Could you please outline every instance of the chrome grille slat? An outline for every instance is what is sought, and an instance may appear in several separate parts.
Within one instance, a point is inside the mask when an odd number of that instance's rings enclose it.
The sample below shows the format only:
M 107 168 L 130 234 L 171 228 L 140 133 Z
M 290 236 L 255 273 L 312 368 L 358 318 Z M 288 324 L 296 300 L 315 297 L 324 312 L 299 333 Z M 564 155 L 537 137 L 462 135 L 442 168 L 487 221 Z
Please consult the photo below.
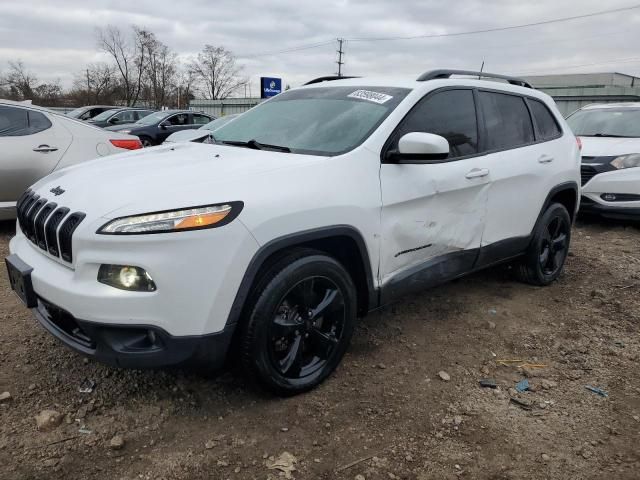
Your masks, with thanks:
M 52 214 L 45 227 L 45 237 L 49 253 L 54 256 L 58 257 L 60 256 L 59 249 L 57 231 L 60 224 L 70 210 L 65 207 L 60 207 Z
M 41 197 L 30 190 L 26 190 L 16 203 L 17 218 L 20 229 L 26 238 L 43 250 L 53 256 L 62 258 L 65 262 L 72 263 L 73 259 L 72 244 L 72 238 L 75 231 L 86 215 L 82 212 L 72 212 L 66 207 L 58 207 L 58 203 L 52 202 L 48 203 L 46 198 Z
M 36 243 L 41 249 L 46 251 L 47 247 L 45 235 L 45 224 L 47 219 L 57 206 L 56 202 L 52 202 L 45 205 L 37 216 L 35 220 L 35 235 Z
M 34 223 L 36 214 L 39 212 L 42 207 L 46 204 L 47 200 L 44 198 L 39 198 L 32 206 L 29 210 L 26 216 L 25 221 L 25 228 L 24 233 L 31 241 L 35 243 L 35 225 Z
M 80 212 L 76 212 L 68 216 L 67 218 L 60 228 L 58 234 L 61 258 L 68 262 L 72 262 L 72 235 L 77 227 L 85 217 L 85 214 Z

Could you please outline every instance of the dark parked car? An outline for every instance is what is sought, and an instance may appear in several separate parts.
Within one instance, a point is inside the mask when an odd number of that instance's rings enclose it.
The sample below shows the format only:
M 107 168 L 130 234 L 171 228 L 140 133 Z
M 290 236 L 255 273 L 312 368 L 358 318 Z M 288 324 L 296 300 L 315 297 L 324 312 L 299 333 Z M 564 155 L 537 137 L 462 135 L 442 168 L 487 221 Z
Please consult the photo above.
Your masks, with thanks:
M 214 118 L 206 114 L 180 110 L 165 110 L 151 114 L 134 123 L 108 127 L 105 129 L 138 136 L 144 147 L 152 146 L 161 144 L 168 136 L 177 131 L 191 129 L 196 129 L 213 120 Z
M 80 120 L 88 120 L 100 114 L 105 111 L 118 108 L 117 106 L 97 105 L 88 106 L 80 107 L 65 114 L 68 116 Z
M 130 108 L 120 108 L 118 109 L 113 109 L 105 111 L 87 121 L 92 125 L 105 128 L 104 127 L 127 124 L 134 123 L 156 111 L 150 109 Z

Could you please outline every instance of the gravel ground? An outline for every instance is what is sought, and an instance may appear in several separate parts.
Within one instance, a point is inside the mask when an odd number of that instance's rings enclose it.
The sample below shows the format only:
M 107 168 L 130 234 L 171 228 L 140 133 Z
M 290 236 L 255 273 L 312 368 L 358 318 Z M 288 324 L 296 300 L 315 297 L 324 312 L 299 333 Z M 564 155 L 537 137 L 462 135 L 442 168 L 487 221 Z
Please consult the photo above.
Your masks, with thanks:
M 583 221 L 575 227 L 571 254 L 563 277 L 550 288 L 536 288 L 513 282 L 508 267 L 493 269 L 409 298 L 361 320 L 351 347 L 338 371 L 321 387 L 305 395 L 282 400 L 253 389 L 232 371 L 213 377 L 182 370 L 128 371 L 102 366 L 73 353 L 42 330 L 9 290 L 5 273 L 0 274 L 0 394 L 7 391 L 11 397 L 0 396 L 0 479 L 275 479 L 287 477 L 301 479 L 535 479 L 640 478 L 640 336 L 640 229 L 631 225 Z M 0 222 L 0 256 L 5 257 L 14 225 Z M 78 392 L 85 378 L 97 383 L 91 394 Z M 513 387 L 527 377 L 531 390 L 520 394 Z M 479 379 L 494 378 L 499 388 L 480 388 Z M 587 390 L 585 384 L 607 391 L 607 398 Z M 544 366 L 521 368 L 524 363 Z

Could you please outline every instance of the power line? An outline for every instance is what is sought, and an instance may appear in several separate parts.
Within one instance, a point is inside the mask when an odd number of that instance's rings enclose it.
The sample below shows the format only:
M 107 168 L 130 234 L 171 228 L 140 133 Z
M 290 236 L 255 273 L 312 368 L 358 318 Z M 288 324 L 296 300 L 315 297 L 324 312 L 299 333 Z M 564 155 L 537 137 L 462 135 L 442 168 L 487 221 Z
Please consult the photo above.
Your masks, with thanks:
M 584 64 L 564 65 L 560 67 L 542 70 L 532 70 L 520 72 L 520 75 L 524 75 L 554 71 L 577 68 L 602 65 L 617 63 L 631 63 L 640 62 L 640 58 L 631 58 L 627 57 L 627 58 L 616 59 L 608 61 L 588 63 Z
M 471 35 L 517 29 L 569 21 L 586 18 L 632 10 L 640 8 L 640 4 L 616 9 L 606 10 L 592 13 L 548 20 L 524 24 L 470 31 L 438 34 L 431 34 L 411 36 L 381 37 L 365 37 L 347 38 L 346 40 L 353 42 L 380 41 L 388 41 L 405 40 L 449 37 Z
M 327 45 L 333 44 L 335 42 L 335 38 L 331 40 L 312 44 L 296 46 L 281 50 L 260 53 L 256 54 L 252 54 L 238 55 L 237 58 L 254 58 L 282 54 L 296 52 L 298 51 L 316 48 Z

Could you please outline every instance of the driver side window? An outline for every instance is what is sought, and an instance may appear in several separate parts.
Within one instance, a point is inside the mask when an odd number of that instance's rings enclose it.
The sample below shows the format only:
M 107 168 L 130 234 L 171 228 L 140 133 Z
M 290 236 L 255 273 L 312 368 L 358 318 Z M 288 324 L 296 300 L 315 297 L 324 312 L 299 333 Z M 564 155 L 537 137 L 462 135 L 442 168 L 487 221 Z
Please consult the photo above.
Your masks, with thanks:
M 448 140 L 450 147 L 450 153 L 447 159 L 453 159 L 478 153 L 478 131 L 475 104 L 472 90 L 456 89 L 439 92 L 428 96 L 419 101 L 403 120 L 393 136 L 389 149 L 397 149 L 399 139 L 404 135 L 411 132 L 422 132 L 440 135 Z

